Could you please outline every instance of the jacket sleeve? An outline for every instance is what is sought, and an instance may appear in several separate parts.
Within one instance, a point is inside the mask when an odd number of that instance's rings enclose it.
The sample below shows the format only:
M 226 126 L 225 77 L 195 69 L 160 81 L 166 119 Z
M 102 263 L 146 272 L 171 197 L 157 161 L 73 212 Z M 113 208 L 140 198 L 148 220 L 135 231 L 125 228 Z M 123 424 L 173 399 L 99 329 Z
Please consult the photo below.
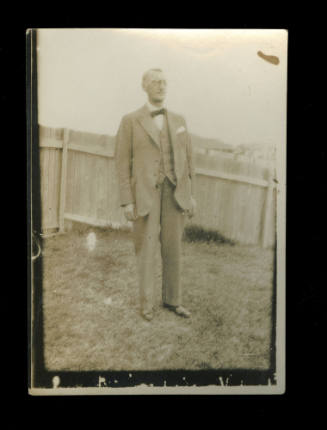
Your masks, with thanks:
M 189 175 L 191 180 L 191 193 L 194 198 L 195 194 L 195 172 L 194 157 L 192 143 L 189 133 L 186 134 L 188 134 L 187 145 L 187 158 L 189 171 Z M 186 122 L 185 125 L 186 127 Z
M 120 197 L 120 203 L 122 207 L 128 204 L 135 203 L 135 200 L 132 191 L 131 183 L 132 171 L 133 156 L 132 149 L 132 122 L 130 117 L 126 116 L 122 118 L 116 138 L 116 168 L 118 176 L 119 193 Z

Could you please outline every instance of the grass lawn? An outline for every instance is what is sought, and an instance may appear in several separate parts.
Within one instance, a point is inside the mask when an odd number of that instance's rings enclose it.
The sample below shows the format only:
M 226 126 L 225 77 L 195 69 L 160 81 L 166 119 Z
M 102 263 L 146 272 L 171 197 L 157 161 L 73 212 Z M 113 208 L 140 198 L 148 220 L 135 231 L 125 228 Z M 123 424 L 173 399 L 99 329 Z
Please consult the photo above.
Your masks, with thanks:
M 129 370 L 239 368 L 265 369 L 269 367 L 271 318 L 273 250 L 255 247 L 203 242 L 184 242 L 182 282 L 184 290 L 183 303 L 192 313 L 191 319 L 182 319 L 161 306 L 160 264 L 158 258 L 158 270 L 156 303 L 154 319 L 150 322 L 143 320 L 139 313 L 139 299 L 134 251 L 130 233 L 97 229 L 76 230 L 45 239 L 43 254 L 44 280 L 43 285 L 44 304 L 45 362 L 48 370 L 88 371 L 93 370 Z M 93 250 L 87 247 L 89 231 L 95 232 L 96 242 Z

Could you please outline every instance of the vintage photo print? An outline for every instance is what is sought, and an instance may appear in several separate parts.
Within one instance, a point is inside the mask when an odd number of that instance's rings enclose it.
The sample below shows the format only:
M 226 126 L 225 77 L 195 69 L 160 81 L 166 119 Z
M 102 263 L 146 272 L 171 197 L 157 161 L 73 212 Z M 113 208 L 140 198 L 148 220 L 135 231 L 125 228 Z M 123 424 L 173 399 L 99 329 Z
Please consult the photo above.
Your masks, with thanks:
M 30 395 L 191 394 L 283 394 L 285 390 L 285 241 L 287 54 L 288 34 L 286 30 L 152 29 L 91 29 L 32 29 L 27 31 L 27 101 L 29 206 L 28 210 L 30 255 L 29 304 Z

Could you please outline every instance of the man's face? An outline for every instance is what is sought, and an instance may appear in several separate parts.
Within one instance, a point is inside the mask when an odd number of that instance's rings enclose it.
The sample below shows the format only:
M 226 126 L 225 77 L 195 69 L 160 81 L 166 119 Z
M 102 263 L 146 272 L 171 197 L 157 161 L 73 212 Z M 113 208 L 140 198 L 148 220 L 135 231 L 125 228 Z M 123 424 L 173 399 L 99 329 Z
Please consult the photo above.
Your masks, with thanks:
M 153 103 L 159 103 L 164 101 L 166 94 L 166 80 L 163 73 L 158 71 L 151 71 L 149 74 L 146 82 L 144 88 L 148 95 L 149 101 Z

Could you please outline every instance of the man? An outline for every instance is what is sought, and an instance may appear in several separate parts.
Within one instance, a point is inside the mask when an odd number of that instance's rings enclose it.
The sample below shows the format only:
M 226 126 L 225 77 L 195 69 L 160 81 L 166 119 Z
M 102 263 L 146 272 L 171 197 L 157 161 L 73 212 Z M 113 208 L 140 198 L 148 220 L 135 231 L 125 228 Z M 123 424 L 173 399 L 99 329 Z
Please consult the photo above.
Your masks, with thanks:
M 179 115 L 172 113 L 163 107 L 166 94 L 166 82 L 162 69 L 151 69 L 143 74 L 142 86 L 149 100 L 142 108 L 123 117 L 117 135 L 117 167 L 121 205 L 128 220 L 133 222 L 133 235 L 138 268 L 141 308 L 141 315 L 149 322 L 153 317 L 155 278 L 155 256 L 158 242 L 160 238 L 162 265 L 162 295 L 163 305 L 181 317 L 190 317 L 190 312 L 182 306 L 182 294 L 180 278 L 181 266 L 181 243 L 186 213 L 193 217 L 195 208 L 194 191 L 194 170 L 190 137 L 187 132 L 185 120 Z

